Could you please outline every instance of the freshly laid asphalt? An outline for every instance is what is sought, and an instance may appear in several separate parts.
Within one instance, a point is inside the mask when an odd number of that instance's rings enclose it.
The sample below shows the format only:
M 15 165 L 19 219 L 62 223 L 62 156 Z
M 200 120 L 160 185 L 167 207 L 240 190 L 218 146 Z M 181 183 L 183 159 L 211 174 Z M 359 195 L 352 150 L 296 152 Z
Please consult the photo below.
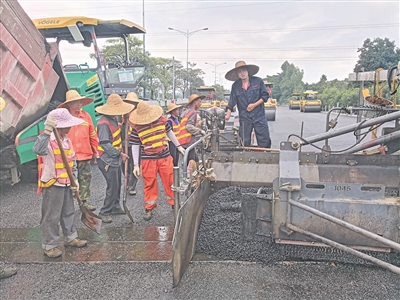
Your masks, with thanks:
M 174 225 L 172 209 L 168 206 L 160 184 L 160 201 L 151 221 L 146 222 L 142 219 L 143 209 L 143 182 L 139 180 L 136 197 L 128 195 L 127 204 L 135 220 L 133 225 L 125 215 L 114 216 L 112 224 L 103 224 L 102 234 L 94 238 L 80 221 L 80 210 L 76 207 L 76 226 L 83 237 L 88 238 L 91 249 L 66 249 L 62 259 L 53 261 L 43 258 L 40 252 L 40 221 L 41 197 L 36 194 L 36 184 L 20 183 L 13 187 L 1 187 L 0 200 L 0 235 L 0 266 L 9 266 L 18 268 L 17 275 L 0 281 L 0 299 L 400 299 L 400 276 L 383 269 L 367 264 L 344 263 L 335 261 L 309 262 L 263 259 L 264 263 L 234 260 L 247 254 L 238 255 L 240 248 L 232 249 L 232 258 L 225 254 L 221 258 L 211 250 L 197 253 L 177 288 L 172 288 L 172 267 L 168 257 L 143 257 L 143 253 L 149 253 L 146 242 L 160 241 L 156 249 L 162 244 L 168 248 L 171 241 L 170 230 Z M 280 140 L 285 140 L 290 133 L 300 134 L 301 122 L 305 122 L 303 136 L 309 136 L 324 131 L 326 114 L 304 114 L 279 107 L 276 122 L 270 122 L 273 143 L 272 148 L 278 148 Z M 92 195 L 90 202 L 99 210 L 105 194 L 105 182 L 96 165 L 93 165 Z M 207 239 L 206 231 L 200 231 L 198 249 L 217 246 L 219 242 L 215 235 Z M 93 259 L 78 254 L 96 253 L 97 244 L 103 251 L 109 249 L 109 255 Z M 354 141 L 349 134 L 346 138 L 337 138 L 336 149 L 347 147 Z M 230 231 L 229 222 L 220 221 L 219 234 Z M 353 117 L 343 117 L 343 126 L 355 121 Z M 276 257 L 276 253 L 264 251 L 260 255 Z M 9 236 L 13 229 L 25 235 L 15 233 L 15 238 Z M 222 217 L 210 214 L 204 213 L 207 218 Z M 6 252 L 13 246 L 13 253 Z M 124 252 L 117 256 L 118 249 Z M 225 214 L 229 220 L 231 214 Z M 64 250 L 61 238 L 60 245 Z

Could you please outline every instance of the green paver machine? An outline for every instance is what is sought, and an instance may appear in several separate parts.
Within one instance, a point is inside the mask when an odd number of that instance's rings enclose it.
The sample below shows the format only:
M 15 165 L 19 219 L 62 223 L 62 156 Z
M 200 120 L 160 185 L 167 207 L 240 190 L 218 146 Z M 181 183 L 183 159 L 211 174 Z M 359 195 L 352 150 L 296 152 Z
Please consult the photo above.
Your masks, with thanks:
M 44 128 L 44 122 L 47 113 L 65 101 L 65 92 L 69 89 L 77 90 L 81 95 L 93 98 L 94 102 L 82 108 L 90 114 L 95 126 L 99 117 L 95 112 L 95 107 L 103 105 L 106 101 L 107 96 L 114 93 L 124 96 L 130 92 L 135 91 L 138 83 L 144 76 L 145 67 L 136 61 L 130 62 L 127 37 L 131 34 L 140 34 L 145 33 L 145 29 L 134 23 L 126 20 L 117 20 L 107 21 L 79 16 L 77 17 L 65 17 L 37 19 L 32 22 L 40 32 L 38 36 L 44 36 L 47 40 L 56 39 L 49 43 L 49 52 L 53 60 L 59 62 L 53 66 L 63 84 L 54 86 L 52 91 L 47 91 L 53 94 L 48 103 L 47 109 L 42 110 L 40 115 L 36 114 L 36 119 L 18 133 L 15 139 L 16 161 L 18 166 L 13 177 L 12 184 L 19 181 L 18 177 L 21 173 L 29 180 L 36 180 L 37 174 L 36 156 L 32 150 L 36 137 Z M 59 43 L 64 40 L 72 44 L 81 43 L 88 48 L 93 44 L 96 67 L 92 68 L 86 63 L 80 64 L 71 64 L 62 66 L 59 54 Z M 98 43 L 98 38 L 119 38 L 123 39 L 125 46 L 125 56 L 122 61 L 116 58 L 106 61 L 99 50 Z

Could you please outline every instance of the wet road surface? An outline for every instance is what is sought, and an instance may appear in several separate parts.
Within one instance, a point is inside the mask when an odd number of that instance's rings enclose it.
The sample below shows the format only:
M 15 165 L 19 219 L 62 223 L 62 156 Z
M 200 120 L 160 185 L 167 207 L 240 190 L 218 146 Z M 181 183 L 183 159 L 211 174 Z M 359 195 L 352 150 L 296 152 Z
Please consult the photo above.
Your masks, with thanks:
M 60 247 L 64 252 L 62 258 L 54 260 L 46 259 L 41 251 L 40 209 L 41 197 L 36 194 L 36 184 L 21 183 L 13 187 L 2 187 L 0 198 L 0 266 L 15 266 L 19 270 L 17 275 L 0 281 L 0 296 L 5 299 L 400 299 L 400 277 L 377 267 L 323 263 L 284 262 L 268 265 L 245 262 L 222 261 L 219 257 L 196 254 L 179 286 L 172 290 L 171 244 L 173 228 L 173 212 L 168 205 L 161 184 L 159 204 L 155 211 L 153 219 L 148 222 L 143 221 L 143 184 L 141 178 L 138 183 L 136 196 L 128 196 L 127 205 L 135 220 L 133 225 L 125 215 L 113 216 L 112 224 L 103 224 L 101 236 L 91 232 L 80 221 L 80 209 L 75 207 L 76 217 L 75 221 L 80 238 L 89 239 L 88 247 L 80 249 L 64 248 L 60 238 Z M 286 139 L 290 133 L 300 134 L 301 122 L 304 121 L 303 136 L 307 137 L 325 131 L 325 114 L 302 113 L 279 106 L 276 121 L 270 123 L 273 148 L 278 148 L 279 142 Z M 96 165 L 93 165 L 92 193 L 90 201 L 99 211 L 105 194 L 105 182 Z M 354 134 L 332 140 L 332 148 L 341 149 L 355 142 Z M 355 117 L 343 117 L 339 119 L 338 128 L 355 122 Z M 302 150 L 312 150 L 309 145 Z

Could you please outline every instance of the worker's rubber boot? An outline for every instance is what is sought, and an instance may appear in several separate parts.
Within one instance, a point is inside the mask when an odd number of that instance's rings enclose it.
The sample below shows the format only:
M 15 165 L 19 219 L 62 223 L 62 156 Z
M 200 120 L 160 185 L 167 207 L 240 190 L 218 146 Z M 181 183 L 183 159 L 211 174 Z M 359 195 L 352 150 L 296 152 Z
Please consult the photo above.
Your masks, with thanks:
M 114 215 L 122 215 L 127 213 L 121 208 L 117 208 L 119 209 L 113 209 L 111 213 L 109 214 Z
M 143 218 L 145 221 L 149 221 L 152 217 L 152 210 L 147 210 L 146 208 Z
M 17 269 L 13 268 L 0 268 L 0 279 L 2 279 L 10 277 L 16 274 L 17 273 Z
M 61 256 L 62 255 L 62 251 L 59 249 L 55 247 L 56 248 L 53 248 L 49 250 L 44 250 L 44 253 L 47 257 L 52 258 L 57 258 Z
M 85 201 L 83 201 L 83 206 L 89 210 L 91 211 L 95 211 L 96 209 L 94 206 L 89 203 Z
M 74 239 L 68 243 L 65 244 L 65 246 L 69 247 L 73 247 L 80 248 L 85 247 L 87 244 L 87 240 L 83 240 L 76 238 Z
M 112 221 L 112 219 L 110 215 L 105 215 L 99 214 L 99 216 L 102 220 L 103 223 L 111 223 Z

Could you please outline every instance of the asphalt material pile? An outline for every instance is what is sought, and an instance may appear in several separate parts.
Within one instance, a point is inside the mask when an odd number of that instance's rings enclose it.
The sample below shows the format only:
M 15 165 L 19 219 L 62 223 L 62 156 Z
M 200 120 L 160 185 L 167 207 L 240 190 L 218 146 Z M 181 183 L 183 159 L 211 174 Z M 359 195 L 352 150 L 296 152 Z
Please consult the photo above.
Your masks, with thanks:
M 265 236 L 253 235 L 251 239 L 244 237 L 242 225 L 242 213 L 235 208 L 236 203 L 242 201 L 246 193 L 257 193 L 257 188 L 244 189 L 242 188 L 228 187 L 210 196 L 205 210 L 203 216 L 198 235 L 198 240 L 196 246 L 196 253 L 202 253 L 208 255 L 213 255 L 225 260 L 245 261 L 258 262 L 267 264 L 285 261 L 322 261 L 334 263 L 371 264 L 364 260 L 343 252 L 335 248 L 276 244 L 270 238 Z M 397 252 L 387 253 L 367 251 L 362 252 L 398 266 L 400 265 L 400 253 Z M 222 209 L 227 206 L 227 202 L 232 202 L 232 209 Z M 271 192 L 271 190 L 263 189 L 263 192 Z M 257 201 L 254 201 L 255 206 Z

